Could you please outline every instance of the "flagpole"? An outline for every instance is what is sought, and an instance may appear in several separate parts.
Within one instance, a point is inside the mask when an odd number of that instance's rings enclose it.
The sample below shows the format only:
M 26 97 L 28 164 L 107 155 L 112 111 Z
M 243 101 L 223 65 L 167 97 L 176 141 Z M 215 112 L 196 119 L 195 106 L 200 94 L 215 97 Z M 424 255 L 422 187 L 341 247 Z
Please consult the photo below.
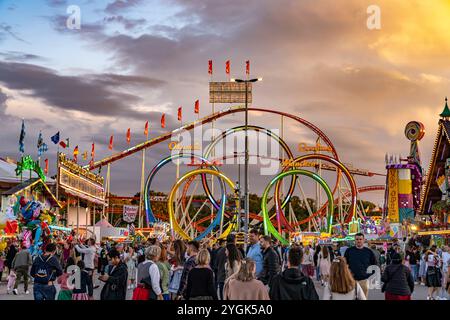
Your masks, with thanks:
M 144 195 L 144 188 L 145 168 L 145 153 L 146 149 L 144 148 L 142 151 L 142 157 L 141 176 L 140 194 L 139 209 L 139 217 L 138 224 L 139 228 L 142 228 L 143 223 L 144 209 L 143 203 Z M 148 140 L 148 131 L 146 137 L 146 143 Z
M 213 222 L 214 207 L 212 203 L 211 203 L 210 209 L 211 207 L 211 215 L 210 224 L 214 223 Z M 212 133 L 211 141 L 214 141 L 214 119 L 211 123 Z M 214 195 L 214 180 L 211 176 L 211 190 L 213 197 Z M 220 228 L 220 234 L 222 234 L 223 225 L 223 221 L 221 219 Z M 212 159 L 214 159 L 215 155 L 215 148 L 213 148 L 211 154 Z M 213 99 L 212 106 L 212 114 L 214 114 L 215 110 L 214 100 Z M 214 81 L 213 80 L 213 71 L 211 71 L 210 78 L 210 82 Z M 213 234 L 213 230 L 211 230 L 211 237 Z

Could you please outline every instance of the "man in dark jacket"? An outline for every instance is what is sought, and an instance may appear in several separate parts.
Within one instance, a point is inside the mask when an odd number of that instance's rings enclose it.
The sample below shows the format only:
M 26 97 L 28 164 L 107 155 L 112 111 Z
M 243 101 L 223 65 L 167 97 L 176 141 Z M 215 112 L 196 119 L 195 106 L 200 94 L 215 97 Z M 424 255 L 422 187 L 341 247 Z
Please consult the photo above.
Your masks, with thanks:
M 121 262 L 121 256 L 120 252 L 113 248 L 108 254 L 112 264 L 108 271 L 108 274 L 101 275 L 98 280 L 105 282 L 101 292 L 101 300 L 126 300 L 127 287 L 128 273 L 128 269 L 125 263 Z
M 366 297 L 368 297 L 368 279 L 370 275 L 367 272 L 368 267 L 372 265 L 378 265 L 374 254 L 371 249 L 364 246 L 365 240 L 363 233 L 357 233 L 355 236 L 355 246 L 350 248 L 346 250 L 345 255 L 346 260 L 355 280 L 359 283 Z
M 186 296 L 185 295 L 187 286 L 187 282 L 189 274 L 190 271 L 197 266 L 196 258 L 200 248 L 200 244 L 196 241 L 190 241 L 187 246 L 187 250 L 186 252 L 189 257 L 185 262 L 180 282 L 179 288 L 177 294 L 177 301 Z
M 30 275 L 34 278 L 34 282 L 33 291 L 35 300 L 55 300 L 56 290 L 54 283 L 57 277 L 61 276 L 63 272 L 60 264 L 58 259 L 54 256 L 56 252 L 56 246 L 54 243 L 50 243 L 46 246 L 44 255 L 39 255 L 34 261 L 31 268 Z
M 10 246 L 7 252 L 6 257 L 5 265 L 8 269 L 8 271 L 9 273 L 12 269 L 12 263 L 17 253 L 17 249 L 13 241 Z
M 263 270 L 259 276 L 259 280 L 263 282 L 263 284 L 267 285 L 271 283 L 272 278 L 280 272 L 281 266 L 280 262 L 279 257 L 275 251 L 272 247 L 272 241 L 270 236 L 267 235 L 260 237 L 260 244 L 263 251 Z
M 319 300 L 314 284 L 310 277 L 304 276 L 299 267 L 302 260 L 302 250 L 298 247 L 293 247 L 289 250 L 288 259 L 288 268 L 280 274 L 274 276 L 271 281 L 269 295 L 271 300 Z

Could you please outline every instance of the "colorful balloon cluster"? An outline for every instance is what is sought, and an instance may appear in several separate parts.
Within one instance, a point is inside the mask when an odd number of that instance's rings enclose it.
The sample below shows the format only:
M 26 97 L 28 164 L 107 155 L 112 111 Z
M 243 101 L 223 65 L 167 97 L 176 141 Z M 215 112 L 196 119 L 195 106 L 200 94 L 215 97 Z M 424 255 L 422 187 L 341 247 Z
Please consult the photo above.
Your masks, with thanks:
M 41 247 L 43 243 L 47 243 L 50 239 L 52 235 L 49 225 L 55 224 L 55 216 L 43 207 L 40 202 L 33 200 L 28 200 L 23 197 L 18 197 L 16 202 L 13 206 L 9 208 L 3 218 L 5 220 L 3 225 L 0 226 L 7 235 L 14 235 L 20 232 L 19 237 L 24 245 L 27 247 L 32 255 L 41 253 Z M 32 237 L 34 231 L 34 239 L 32 242 Z

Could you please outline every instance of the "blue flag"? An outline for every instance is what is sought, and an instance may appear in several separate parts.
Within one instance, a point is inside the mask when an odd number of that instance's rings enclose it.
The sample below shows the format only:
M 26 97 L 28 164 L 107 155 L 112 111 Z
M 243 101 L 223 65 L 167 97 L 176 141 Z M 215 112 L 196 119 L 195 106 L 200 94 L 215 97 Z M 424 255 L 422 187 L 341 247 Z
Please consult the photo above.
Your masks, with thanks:
M 24 147 L 25 131 L 25 127 L 24 120 L 22 120 L 22 126 L 19 141 L 19 151 L 22 153 L 24 153 Z
M 58 143 L 60 140 L 60 133 L 58 132 L 53 136 L 52 135 L 51 139 L 54 144 L 58 144 Z
M 46 143 L 43 142 L 43 139 L 42 134 L 40 131 L 37 144 L 38 152 L 38 156 L 41 156 L 44 152 L 48 151 L 48 147 Z

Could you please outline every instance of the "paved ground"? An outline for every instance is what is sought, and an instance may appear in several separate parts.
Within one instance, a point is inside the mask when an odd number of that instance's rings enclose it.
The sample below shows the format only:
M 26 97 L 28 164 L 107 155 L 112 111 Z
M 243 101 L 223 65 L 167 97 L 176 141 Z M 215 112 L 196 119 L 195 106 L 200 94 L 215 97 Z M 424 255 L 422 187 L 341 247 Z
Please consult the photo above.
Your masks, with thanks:
M 0 300 L 33 300 L 32 287 L 30 283 L 30 295 L 25 295 L 23 291 L 23 284 L 19 285 L 19 295 L 7 294 L 6 291 L 6 282 L 3 280 L 0 284 Z M 412 298 L 414 300 L 426 300 L 427 294 L 427 287 L 420 285 L 416 285 Z M 379 290 L 370 290 L 369 295 L 369 300 L 384 300 L 384 294 Z M 100 287 L 94 290 L 94 296 L 95 300 L 99 300 L 102 286 L 101 282 L 97 280 L 96 284 L 100 284 Z M 323 291 L 323 287 L 317 282 L 315 282 L 317 291 L 320 297 L 322 297 Z M 128 290 L 127 297 L 128 300 L 131 300 L 132 290 Z M 57 285 L 57 291 L 59 288 Z

